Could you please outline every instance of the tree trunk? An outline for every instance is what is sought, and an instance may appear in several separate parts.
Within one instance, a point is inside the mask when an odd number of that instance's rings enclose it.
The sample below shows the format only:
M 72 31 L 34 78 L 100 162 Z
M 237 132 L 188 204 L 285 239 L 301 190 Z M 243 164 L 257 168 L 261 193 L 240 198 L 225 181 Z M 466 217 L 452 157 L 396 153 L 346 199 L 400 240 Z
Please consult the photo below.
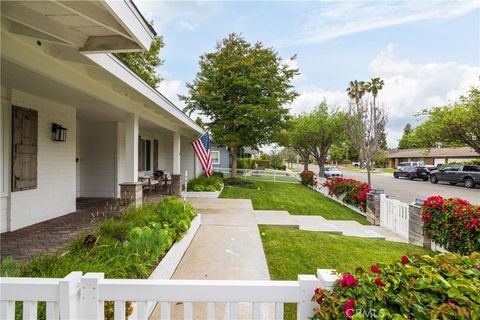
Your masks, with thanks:
M 308 160 L 308 156 L 305 160 L 304 158 L 304 171 L 308 171 L 308 164 L 309 166 Z
M 317 161 L 319 168 L 319 174 L 318 172 L 319 177 L 323 178 L 324 177 L 325 169 L 325 165 L 324 161 L 318 161 L 317 159 Z
M 371 187 L 371 165 L 367 164 L 367 181 L 369 186 Z
M 230 149 L 230 153 L 232 161 L 231 170 L 231 176 L 232 178 L 236 177 L 237 165 L 237 148 L 236 146 L 228 148 Z

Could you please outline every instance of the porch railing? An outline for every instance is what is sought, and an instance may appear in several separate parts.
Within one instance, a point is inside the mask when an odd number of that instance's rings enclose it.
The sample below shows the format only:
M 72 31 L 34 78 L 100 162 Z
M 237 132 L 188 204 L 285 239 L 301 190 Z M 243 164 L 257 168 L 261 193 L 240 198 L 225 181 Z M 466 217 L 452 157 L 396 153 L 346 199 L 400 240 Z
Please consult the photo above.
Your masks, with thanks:
M 409 235 L 409 205 L 398 200 L 394 199 L 390 199 L 384 194 L 380 194 L 380 225 L 394 232 L 407 239 L 408 239 Z
M 331 289 L 337 277 L 328 269 L 319 269 L 316 275 L 299 275 L 297 281 L 254 281 L 232 280 L 172 280 L 104 279 L 103 273 L 88 273 L 82 276 L 82 272 L 73 272 L 63 279 L 35 278 L 0 278 L 0 319 L 15 319 L 15 301 L 23 301 L 22 319 L 36 319 L 38 302 L 46 301 L 46 319 L 103 319 L 105 315 L 104 301 L 114 301 L 114 319 L 126 319 L 127 301 L 133 305 L 133 313 L 127 319 L 148 319 L 153 309 L 150 305 L 158 303 L 160 307 L 160 319 L 170 319 L 172 314 L 171 305 L 176 306 L 172 303 L 182 303 L 183 307 L 180 313 L 184 319 L 196 319 L 194 303 L 201 303 L 206 305 L 206 315 L 201 318 L 216 319 L 216 306 L 220 305 L 224 314 L 220 318 L 231 319 L 239 318 L 239 304 L 250 306 L 248 315 L 242 314 L 242 318 L 258 319 L 262 318 L 283 319 L 285 303 L 297 303 L 297 319 L 306 319 L 312 315 L 315 303 L 310 300 L 316 287 Z M 269 305 L 273 308 L 264 308 Z

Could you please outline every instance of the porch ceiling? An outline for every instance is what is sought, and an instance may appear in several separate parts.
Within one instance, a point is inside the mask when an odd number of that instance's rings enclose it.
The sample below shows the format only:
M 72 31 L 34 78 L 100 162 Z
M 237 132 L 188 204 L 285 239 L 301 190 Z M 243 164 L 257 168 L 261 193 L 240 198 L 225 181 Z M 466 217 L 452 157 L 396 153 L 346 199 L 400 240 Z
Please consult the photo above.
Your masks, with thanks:
M 143 51 L 149 47 L 153 34 L 139 13 L 129 1 L 118 1 L 114 2 L 107 0 L 103 1 L 1 1 L 1 15 L 12 22 L 12 31 L 19 34 L 41 38 L 43 40 L 75 47 L 82 53 Z

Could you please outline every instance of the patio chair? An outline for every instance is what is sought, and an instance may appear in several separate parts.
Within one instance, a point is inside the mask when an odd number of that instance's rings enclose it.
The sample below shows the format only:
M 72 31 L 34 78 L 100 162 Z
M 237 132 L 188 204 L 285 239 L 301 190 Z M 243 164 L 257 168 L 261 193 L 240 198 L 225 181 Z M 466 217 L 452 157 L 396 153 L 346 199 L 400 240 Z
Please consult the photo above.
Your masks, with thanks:
M 142 184 L 143 192 L 147 192 L 151 193 L 155 186 L 151 184 L 151 178 L 149 177 L 139 177 L 139 181 L 143 183 Z

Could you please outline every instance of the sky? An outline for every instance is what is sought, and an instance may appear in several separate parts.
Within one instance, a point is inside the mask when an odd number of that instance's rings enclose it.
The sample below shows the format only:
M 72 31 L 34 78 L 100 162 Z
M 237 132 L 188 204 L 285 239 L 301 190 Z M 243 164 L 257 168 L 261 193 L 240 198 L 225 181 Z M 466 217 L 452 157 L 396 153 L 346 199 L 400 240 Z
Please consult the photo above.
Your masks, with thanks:
M 157 89 L 180 108 L 184 106 L 176 94 L 186 94 L 185 83 L 193 80 L 198 70 L 198 59 L 204 53 L 214 51 L 217 42 L 232 32 L 241 33 L 250 42 L 261 41 L 265 46 L 274 48 L 287 63 L 300 69 L 301 74 L 294 79 L 295 89 L 301 94 L 289 107 L 292 114 L 310 111 L 325 98 L 330 106 L 344 107 L 347 102 L 346 89 L 350 80 L 362 80 L 367 81 L 373 77 L 381 77 L 386 84 L 378 97 L 388 112 L 387 139 L 389 147 L 396 147 L 406 124 L 418 125 L 421 121 L 414 113 L 426 108 L 445 104 L 454 101 L 467 92 L 471 86 L 480 86 L 480 0 L 462 1 L 425 0 L 421 1 L 257 1 L 147 1 L 135 0 L 136 4 L 147 19 L 153 20 L 155 29 L 164 37 L 165 46 L 160 54 L 165 63 L 157 70 L 165 79 Z M 296 54 L 298 58 L 292 62 L 289 58 Z

